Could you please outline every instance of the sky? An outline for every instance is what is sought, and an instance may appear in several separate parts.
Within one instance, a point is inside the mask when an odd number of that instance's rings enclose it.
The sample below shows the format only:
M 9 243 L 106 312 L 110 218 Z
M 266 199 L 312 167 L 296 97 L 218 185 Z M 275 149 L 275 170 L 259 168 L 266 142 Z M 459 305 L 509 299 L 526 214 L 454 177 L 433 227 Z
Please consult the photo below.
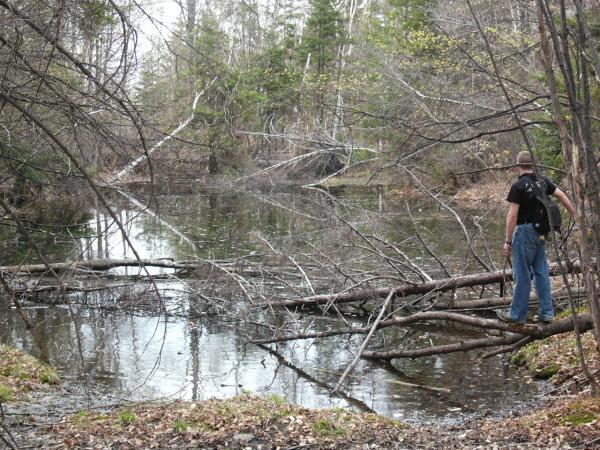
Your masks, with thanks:
M 143 55 L 149 51 L 152 47 L 152 42 L 161 39 L 169 39 L 172 31 L 181 13 L 179 6 L 174 0 L 151 0 L 148 6 L 144 6 L 145 16 L 138 10 L 139 17 L 138 38 L 138 54 Z M 146 16 L 149 15 L 153 20 Z

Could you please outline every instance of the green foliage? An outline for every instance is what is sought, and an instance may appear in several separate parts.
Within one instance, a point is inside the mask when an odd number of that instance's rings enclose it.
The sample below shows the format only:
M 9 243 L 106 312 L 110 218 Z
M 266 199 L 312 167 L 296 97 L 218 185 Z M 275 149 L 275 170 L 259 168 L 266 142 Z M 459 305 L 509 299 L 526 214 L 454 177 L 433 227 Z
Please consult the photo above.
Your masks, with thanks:
M 442 158 L 434 158 L 424 160 L 424 165 L 428 174 L 435 182 L 440 183 L 445 182 L 448 178 L 449 173 L 449 168 L 446 160 Z
M 48 384 L 59 384 L 60 378 L 54 369 L 46 365 L 42 365 L 37 372 L 37 378 L 42 382 Z
M 361 150 L 356 150 L 353 154 L 353 158 L 352 163 L 361 162 L 366 161 L 373 158 L 373 156 L 374 156 L 372 152 L 368 150 L 360 149 Z
M 393 55 L 400 55 L 410 58 L 411 63 L 417 71 L 428 67 L 437 70 L 445 70 L 457 68 L 458 57 L 457 50 L 465 42 L 441 33 L 428 13 L 431 0 L 393 0 L 389 3 L 391 7 L 385 14 L 385 20 L 374 22 L 368 40 L 378 48 L 386 53 Z
M 389 0 L 390 5 L 393 7 L 388 17 L 393 20 L 395 24 L 404 31 L 419 31 L 426 27 L 428 20 L 427 11 L 431 0 Z
M 222 79 L 226 79 L 228 70 L 226 60 L 230 38 L 221 28 L 218 21 L 210 15 L 206 13 L 202 18 L 198 26 L 197 36 L 195 46 L 197 56 L 193 74 L 196 80 L 197 88 L 201 90 L 216 76 Z M 204 98 L 210 98 L 207 94 Z
M 110 3 L 100 0 L 88 0 L 80 2 L 80 7 L 83 11 L 82 24 L 83 27 L 88 27 L 88 32 L 90 27 L 96 28 L 101 28 L 109 25 L 113 25 L 117 23 L 114 10 Z
M 309 0 L 310 14 L 306 23 L 305 35 L 301 52 L 303 63 L 311 54 L 311 63 L 316 69 L 316 78 L 319 79 L 330 70 L 336 58 L 338 47 L 343 41 L 345 35 L 343 27 L 343 19 L 340 13 L 336 9 L 331 0 Z
M 90 415 L 88 411 L 83 410 L 76 414 L 74 418 L 74 422 L 79 425 L 82 425 L 88 422 Z
M 535 156 L 540 164 L 561 169 L 564 164 L 562 149 L 558 128 L 555 124 L 549 124 L 544 126 L 534 128 L 530 131 L 535 143 Z M 562 177 L 562 172 L 556 172 L 548 174 L 554 179 L 560 180 Z

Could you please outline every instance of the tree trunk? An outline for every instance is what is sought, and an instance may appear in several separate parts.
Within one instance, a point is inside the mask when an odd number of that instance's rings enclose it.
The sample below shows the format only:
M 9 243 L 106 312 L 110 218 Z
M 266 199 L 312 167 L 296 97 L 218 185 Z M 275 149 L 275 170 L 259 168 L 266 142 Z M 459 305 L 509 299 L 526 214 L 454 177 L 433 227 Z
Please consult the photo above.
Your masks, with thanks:
M 332 294 L 322 294 L 295 300 L 285 300 L 270 302 L 269 306 L 276 306 L 293 307 L 307 305 L 317 305 L 329 303 L 343 303 L 384 298 L 394 289 L 398 298 L 410 295 L 449 291 L 458 288 L 491 284 L 513 279 L 511 270 L 498 270 L 492 272 L 480 273 L 448 278 L 421 283 L 407 284 L 391 287 L 384 287 Z M 567 264 L 567 270 L 572 273 L 577 273 L 581 271 L 581 266 L 579 262 Z M 551 276 L 560 275 L 560 266 L 556 263 L 552 263 L 549 267 Z

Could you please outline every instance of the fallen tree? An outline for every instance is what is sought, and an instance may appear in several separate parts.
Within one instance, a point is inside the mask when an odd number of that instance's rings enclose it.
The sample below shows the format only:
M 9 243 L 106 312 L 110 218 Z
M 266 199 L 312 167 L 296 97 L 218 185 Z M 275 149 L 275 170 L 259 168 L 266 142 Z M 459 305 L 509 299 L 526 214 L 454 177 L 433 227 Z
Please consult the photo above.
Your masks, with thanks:
M 558 320 L 550 324 L 530 323 L 522 324 L 510 323 L 495 319 L 489 319 L 444 311 L 426 311 L 402 317 L 395 317 L 379 322 L 375 328 L 378 330 L 394 326 L 401 327 L 420 322 L 435 321 L 447 321 L 469 325 L 479 328 L 490 329 L 518 334 L 520 339 L 526 336 L 541 338 L 573 330 L 573 323 L 570 317 Z M 346 334 L 367 334 L 374 328 L 372 326 L 354 328 L 352 327 L 324 332 L 306 333 L 252 340 L 252 343 L 261 345 L 303 339 L 315 339 Z M 577 323 L 586 331 L 591 329 L 591 316 L 587 314 L 577 315 Z
M 11 274 L 24 273 L 30 274 L 47 272 L 49 268 L 57 272 L 73 270 L 86 270 L 103 271 L 118 267 L 155 267 L 177 269 L 191 269 L 198 268 L 201 263 L 194 261 L 176 262 L 169 259 L 142 259 L 138 260 L 118 259 L 96 259 L 98 260 L 76 261 L 68 261 L 56 263 L 44 264 L 33 264 L 6 266 L 0 267 L 0 273 L 7 273 Z
M 512 296 L 506 296 L 504 297 L 497 297 L 466 300 L 456 300 L 452 301 L 436 302 L 432 305 L 432 309 L 441 310 L 471 310 L 489 308 L 494 308 L 511 305 L 512 300 Z M 552 293 L 552 298 L 556 301 L 562 301 L 568 298 L 568 293 L 563 290 Z M 575 298 L 579 297 L 580 298 L 585 296 L 587 292 L 580 290 L 575 290 L 572 293 Z M 530 296 L 530 305 L 537 303 L 538 299 L 537 295 L 535 293 Z
M 419 322 L 438 320 L 448 321 L 470 325 L 481 328 L 508 332 L 500 336 L 488 336 L 483 338 L 463 340 L 455 343 L 440 345 L 433 345 L 429 347 L 416 349 L 406 349 L 387 351 L 360 351 L 360 357 L 367 359 L 389 361 L 393 359 L 407 358 L 411 359 L 428 356 L 453 353 L 485 348 L 505 346 L 483 357 L 493 356 L 499 354 L 513 351 L 533 340 L 540 339 L 574 330 L 576 325 L 583 332 L 593 329 L 593 320 L 591 314 L 585 314 L 564 318 L 549 324 L 521 324 L 509 323 L 493 319 L 487 319 L 448 312 L 423 312 L 404 317 L 397 317 L 377 323 L 369 327 L 343 329 L 330 332 L 297 334 L 292 336 L 283 336 L 252 341 L 258 345 L 302 339 L 313 339 L 343 334 L 367 334 L 383 328 L 394 326 L 405 326 Z
M 534 324 L 513 324 L 491 319 L 484 319 L 450 313 L 432 313 L 426 312 L 403 318 L 395 319 L 388 326 L 394 325 L 398 326 L 443 316 L 447 320 L 474 325 L 484 328 L 501 330 L 511 332 L 511 334 L 499 337 L 490 337 L 463 341 L 455 343 L 419 349 L 390 351 L 385 352 L 379 351 L 364 351 L 363 357 L 369 359 L 380 359 L 389 360 L 397 358 L 412 358 L 465 351 L 474 349 L 514 344 L 520 341 L 525 337 L 540 339 L 574 330 L 575 321 L 582 332 L 593 329 L 593 322 L 591 314 L 585 314 L 579 315 L 575 318 L 569 317 L 558 320 L 548 325 Z M 514 350 L 511 348 L 506 351 Z
M 336 304 L 378 299 L 387 297 L 391 291 L 395 291 L 395 297 L 402 297 L 413 295 L 449 291 L 459 288 L 479 286 L 513 280 L 512 270 L 497 270 L 494 271 L 447 278 L 420 283 L 406 283 L 396 286 L 367 289 L 329 294 L 322 294 L 298 299 L 282 300 L 269 302 L 268 306 L 293 307 L 301 306 L 320 305 L 330 303 Z M 565 263 L 566 270 L 570 273 L 577 273 L 581 272 L 581 264 L 577 261 Z M 561 275 L 560 264 L 553 263 L 549 267 L 551 277 Z
M 4 273 L 13 275 L 24 274 L 42 274 L 52 270 L 57 272 L 74 271 L 105 271 L 119 267 L 155 267 L 168 269 L 185 270 L 197 270 L 206 267 L 218 266 L 234 272 L 239 272 L 249 276 L 256 276 L 261 275 L 265 272 L 257 268 L 248 267 L 240 265 L 238 260 L 217 261 L 197 260 L 176 261 L 166 258 L 164 259 L 109 259 L 77 260 L 43 264 L 29 264 L 6 266 L 0 266 L 0 274 Z M 287 272 L 280 272 L 290 276 L 294 275 Z

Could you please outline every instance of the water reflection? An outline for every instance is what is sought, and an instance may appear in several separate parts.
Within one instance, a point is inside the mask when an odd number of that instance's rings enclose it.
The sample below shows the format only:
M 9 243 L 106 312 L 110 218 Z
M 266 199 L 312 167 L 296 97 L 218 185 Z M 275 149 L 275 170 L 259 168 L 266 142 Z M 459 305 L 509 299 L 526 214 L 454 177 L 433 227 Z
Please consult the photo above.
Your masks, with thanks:
M 274 393 L 286 397 L 289 401 L 311 407 L 352 406 L 359 407 L 361 403 L 382 414 L 407 419 L 450 420 L 461 412 L 486 409 L 495 411 L 507 405 L 527 401 L 537 390 L 524 382 L 511 371 L 505 372 L 499 358 L 482 362 L 473 354 L 456 354 L 402 361 L 391 367 L 361 360 L 348 380 L 350 401 L 329 396 L 327 385 L 333 386 L 353 356 L 361 341 L 361 337 L 337 337 L 318 342 L 304 341 L 271 347 L 278 353 L 270 353 L 263 348 L 245 344 L 246 331 L 241 324 L 229 323 L 213 318 L 186 319 L 127 315 L 120 312 L 86 308 L 76 309 L 78 320 L 73 322 L 66 307 L 30 308 L 29 313 L 47 344 L 51 362 L 64 374 L 81 378 L 88 373 L 92 384 L 104 386 L 116 395 L 137 399 L 162 398 L 206 399 L 212 397 L 228 397 L 248 391 L 261 394 Z M 14 310 L 4 308 L 1 312 L 0 340 L 20 347 L 35 354 L 39 353 Z M 438 344 L 451 339 L 446 330 L 442 333 L 431 326 L 405 333 L 403 341 L 407 346 L 414 346 L 425 340 Z M 85 371 L 82 371 L 75 330 L 77 321 L 81 323 Z M 470 331 L 457 329 L 454 336 L 469 335 Z M 316 330 L 325 330 L 329 325 L 317 323 Z
M 347 381 L 349 398 L 330 397 L 327 386 L 333 386 L 361 344 L 361 336 L 330 338 L 317 343 L 310 340 L 274 346 L 271 351 L 245 344 L 250 331 L 242 324 L 204 315 L 192 319 L 158 316 L 137 310 L 121 311 L 120 297 L 125 291 L 85 295 L 86 305 L 74 309 L 74 318 L 66 307 L 31 307 L 26 310 L 39 330 L 51 362 L 67 376 L 85 377 L 119 395 L 139 399 L 166 397 L 201 399 L 231 396 L 245 391 L 280 394 L 293 402 L 310 407 L 363 406 L 389 416 L 410 419 L 452 419 L 459 411 L 467 412 L 477 408 L 497 409 L 530 399 L 537 393 L 535 387 L 522 382 L 496 358 L 481 362 L 475 354 L 457 354 L 396 362 L 392 367 L 361 360 Z M 334 201 L 315 192 L 201 192 L 191 195 L 158 195 L 158 212 L 143 209 L 148 198 L 114 196 L 111 200 L 138 254 L 143 258 L 220 259 L 264 252 L 263 237 L 281 248 L 302 248 L 309 244 L 326 252 L 340 232 L 340 223 L 328 213 Z M 404 208 L 389 201 L 384 190 L 375 188 L 366 190 L 347 189 L 336 192 L 336 206 L 355 227 L 403 244 L 403 250 L 437 276 L 439 269 L 414 238 L 413 225 Z M 41 247 L 57 261 L 73 258 L 129 258 L 133 256 L 112 219 L 96 204 L 91 204 L 89 221 L 76 230 L 53 230 L 64 235 L 77 234 L 74 240 L 40 242 Z M 432 250 L 446 260 L 463 262 L 465 249 L 459 225 L 426 201 L 414 201 L 410 208 Z M 410 348 L 436 345 L 475 335 L 468 328 L 431 325 L 386 331 L 386 337 Z M 0 300 L 0 340 L 38 353 L 20 318 L 5 300 Z M 176 282 L 158 282 L 168 296 L 167 311 L 178 316 L 196 304 Z M 2 249 L 5 264 L 20 262 L 26 250 L 13 240 Z M 311 315 L 297 319 L 319 332 L 341 324 Z M 77 343 L 77 334 L 83 335 L 82 360 Z M 139 269 L 127 268 L 119 272 L 130 275 L 139 273 Z M 500 224 L 489 233 L 502 233 Z M 150 269 L 154 274 L 166 270 Z

